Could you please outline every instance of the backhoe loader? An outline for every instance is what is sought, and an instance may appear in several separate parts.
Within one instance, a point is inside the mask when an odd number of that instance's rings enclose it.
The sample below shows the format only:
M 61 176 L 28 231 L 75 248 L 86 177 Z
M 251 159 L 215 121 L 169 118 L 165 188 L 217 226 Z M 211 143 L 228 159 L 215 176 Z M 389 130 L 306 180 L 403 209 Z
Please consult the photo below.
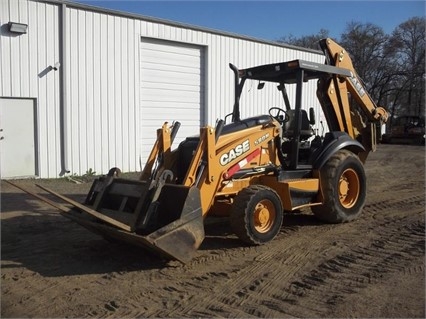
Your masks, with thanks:
M 181 123 L 165 124 L 157 131 L 157 139 L 138 180 L 120 179 L 118 168 L 112 168 L 107 175 L 95 180 L 83 205 L 45 188 L 41 187 L 72 206 L 50 201 L 38 194 L 34 194 L 60 210 L 63 215 L 108 239 L 118 240 L 143 247 L 167 258 L 176 259 L 184 263 L 191 260 L 205 237 L 204 222 L 207 216 L 227 216 L 232 229 L 241 241 L 251 245 L 268 243 L 279 233 L 283 220 L 284 211 L 289 212 L 309 206 L 314 215 L 325 222 L 340 223 L 354 220 L 362 211 L 366 196 L 366 178 L 363 166 L 369 152 L 376 149 L 376 124 L 387 120 L 387 111 L 374 103 L 354 69 L 348 53 L 331 39 L 323 39 L 319 43 L 325 55 L 325 64 L 304 61 L 300 59 L 242 69 L 229 65 L 235 77 L 235 100 L 229 124 L 219 119 L 216 125 L 202 127 L 198 136 L 188 137 L 173 150 L 171 146 Z M 242 119 L 240 115 L 240 100 L 245 81 L 250 80 L 275 84 L 284 101 L 285 108 L 271 107 L 267 114 Z M 330 130 L 322 137 L 314 133 L 314 113 L 312 108 L 307 112 L 302 106 L 303 85 L 309 81 L 317 81 L 317 96 Z M 286 86 L 295 85 L 295 104 L 291 105 Z

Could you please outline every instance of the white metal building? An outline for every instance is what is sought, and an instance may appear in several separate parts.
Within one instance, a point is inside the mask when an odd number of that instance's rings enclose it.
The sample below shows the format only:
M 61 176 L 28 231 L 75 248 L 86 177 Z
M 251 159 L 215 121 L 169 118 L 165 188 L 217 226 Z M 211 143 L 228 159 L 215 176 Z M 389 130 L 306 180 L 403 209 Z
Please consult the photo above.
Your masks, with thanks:
M 46 0 L 0 0 L 0 101 L 1 155 L 0 162 L 2 178 L 31 176 L 46 178 L 59 177 L 66 173 L 82 175 L 91 169 L 99 174 L 107 172 L 110 167 L 116 166 L 125 171 L 138 171 L 152 147 L 157 129 L 166 121 L 179 120 L 182 125 L 175 143 L 190 135 L 198 134 L 200 125 L 214 125 L 216 121 L 232 111 L 234 97 L 233 74 L 227 64 L 232 63 L 241 68 L 299 58 L 321 63 L 325 59 L 320 52 L 302 49 L 238 35 L 127 13 L 113 11 L 66 1 Z M 242 117 L 266 113 L 270 106 L 283 106 L 280 93 L 273 87 L 255 93 L 257 83 L 246 83 L 241 104 Z M 308 92 L 303 107 L 317 107 L 317 123 L 321 114 L 315 94 L 315 82 L 306 86 Z M 290 98 L 294 97 L 294 91 L 289 87 Z M 10 26 L 16 27 L 18 32 L 11 32 Z

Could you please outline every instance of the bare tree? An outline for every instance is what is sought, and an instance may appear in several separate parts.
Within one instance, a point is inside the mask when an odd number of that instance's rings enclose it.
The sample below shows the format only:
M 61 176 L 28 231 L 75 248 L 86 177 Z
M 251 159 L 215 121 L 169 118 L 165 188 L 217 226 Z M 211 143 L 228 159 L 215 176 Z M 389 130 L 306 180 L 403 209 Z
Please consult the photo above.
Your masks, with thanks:
M 389 60 L 392 53 L 386 50 L 387 42 L 389 38 L 384 32 L 382 28 L 376 25 L 369 23 L 363 24 L 359 22 L 348 22 L 345 32 L 341 36 L 341 44 L 349 53 L 359 76 L 365 83 L 370 94 L 377 103 L 382 104 L 387 101 L 387 92 L 392 81 L 392 68 L 389 64 Z
M 284 36 L 277 40 L 277 42 L 282 43 L 313 49 L 319 50 L 320 48 L 318 44 L 319 40 L 325 38 L 329 37 L 329 31 L 325 29 L 320 29 L 320 31 L 316 34 L 304 36 L 298 38 L 291 34 Z
M 399 25 L 393 32 L 389 41 L 389 50 L 394 52 L 394 56 L 395 64 L 400 71 L 396 85 L 400 88 L 402 92 L 398 92 L 400 105 L 396 104 L 394 109 L 400 113 L 411 115 L 424 115 L 425 109 L 425 31 L 426 19 L 423 17 L 414 17 Z
M 359 76 L 364 82 L 371 96 L 378 104 L 387 108 L 391 116 L 391 123 L 394 116 L 403 115 L 425 115 L 425 33 L 426 19 L 422 17 L 414 17 L 402 23 L 389 35 L 385 33 L 381 27 L 371 23 L 349 22 L 345 30 L 341 35 L 341 39 L 336 39 L 349 53 Z M 293 45 L 316 49 L 318 49 L 317 43 L 322 38 L 328 37 L 329 31 L 322 29 L 317 34 L 304 36 L 297 38 L 291 35 L 281 37 L 278 41 Z

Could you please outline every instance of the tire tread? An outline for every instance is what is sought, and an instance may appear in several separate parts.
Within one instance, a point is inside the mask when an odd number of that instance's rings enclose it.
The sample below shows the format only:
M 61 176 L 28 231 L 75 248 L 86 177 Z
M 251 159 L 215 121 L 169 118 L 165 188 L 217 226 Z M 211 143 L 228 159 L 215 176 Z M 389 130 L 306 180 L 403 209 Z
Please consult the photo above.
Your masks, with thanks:
M 321 170 L 321 185 L 324 196 L 324 205 L 312 206 L 311 209 L 314 214 L 318 219 L 331 223 L 339 223 L 351 221 L 357 217 L 361 212 L 364 205 L 365 197 L 365 189 L 361 189 L 361 199 L 363 202 L 358 212 L 351 214 L 346 214 L 344 210 L 341 207 L 339 199 L 334 194 L 334 183 L 337 177 L 338 179 L 337 173 L 339 168 L 344 162 L 350 158 L 353 158 L 359 161 L 358 157 L 353 153 L 348 150 L 343 149 L 335 153 L 327 162 Z M 363 173 L 362 179 L 365 181 L 365 173 Z M 364 187 L 365 186 L 361 184 L 361 188 Z M 359 162 L 361 166 L 363 165 Z
M 262 185 L 252 185 L 240 191 L 236 197 L 233 206 L 232 212 L 230 218 L 230 224 L 232 229 L 239 239 L 244 242 L 249 244 L 256 245 L 262 244 L 265 242 L 260 241 L 254 237 L 250 228 L 250 213 L 248 210 L 250 209 L 249 204 L 256 195 L 261 191 L 267 190 L 274 193 L 279 198 L 278 194 L 272 189 L 266 186 Z

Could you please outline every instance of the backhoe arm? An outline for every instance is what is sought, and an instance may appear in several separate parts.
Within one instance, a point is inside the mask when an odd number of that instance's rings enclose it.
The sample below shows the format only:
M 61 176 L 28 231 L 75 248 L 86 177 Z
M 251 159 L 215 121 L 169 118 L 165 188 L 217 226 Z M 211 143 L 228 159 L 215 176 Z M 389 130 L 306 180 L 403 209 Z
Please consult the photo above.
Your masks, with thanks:
M 383 123 L 387 122 L 388 115 L 387 111 L 382 107 L 377 106 L 365 89 L 353 66 L 352 61 L 348 53 L 339 44 L 328 38 L 320 41 L 320 45 L 331 65 L 338 67 L 349 69 L 352 73 L 352 77 L 346 78 L 346 82 L 348 90 L 357 102 L 363 109 L 370 121 L 380 121 Z
M 370 127 L 366 125 L 356 110 L 352 108 L 349 102 L 348 92 L 363 111 L 369 122 L 380 122 L 380 124 L 386 123 L 388 116 L 387 111 L 382 107 L 377 106 L 368 93 L 354 68 L 350 57 L 346 50 L 332 40 L 328 38 L 320 40 L 320 45 L 327 59 L 327 64 L 346 69 L 353 74 L 349 77 L 342 77 L 334 76 L 333 80 L 328 83 L 326 88 L 324 84 L 319 86 L 318 96 L 322 96 L 321 102 L 326 95 L 333 108 L 334 118 L 332 130 L 346 131 L 352 138 L 361 139 L 366 151 L 365 158 L 369 151 L 374 151 L 376 146 L 375 133 L 375 125 L 370 123 Z

